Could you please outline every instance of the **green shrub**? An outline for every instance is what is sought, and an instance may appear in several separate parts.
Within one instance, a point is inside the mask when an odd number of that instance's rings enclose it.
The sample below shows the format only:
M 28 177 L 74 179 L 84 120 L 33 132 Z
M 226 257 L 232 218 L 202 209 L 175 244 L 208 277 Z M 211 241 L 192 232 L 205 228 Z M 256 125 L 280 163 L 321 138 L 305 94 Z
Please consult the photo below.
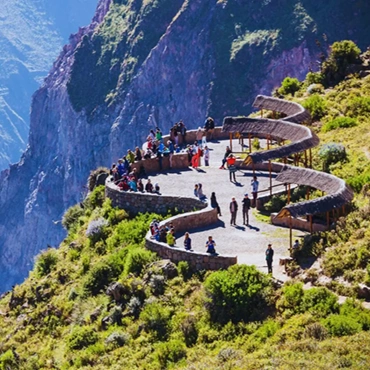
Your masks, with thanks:
M 195 316 L 193 315 L 187 314 L 183 319 L 180 324 L 180 329 L 184 337 L 185 343 L 187 347 L 190 347 L 194 345 L 197 341 L 198 337 L 197 320 Z
M 96 332 L 91 328 L 85 327 L 74 327 L 69 335 L 66 340 L 67 347 L 71 350 L 79 350 L 85 347 L 87 347 L 97 342 L 98 340 L 98 336 Z
M 264 209 L 269 212 L 273 213 L 274 212 L 278 212 L 285 206 L 287 202 L 287 198 L 286 195 L 273 195 L 269 201 L 264 204 Z
M 335 143 L 327 143 L 329 144 L 324 144 L 319 150 L 318 154 L 323 163 L 324 170 L 327 171 L 329 170 L 329 166 L 338 162 L 342 162 L 346 160 L 347 156 L 345 148 L 343 145 Z
M 181 277 L 182 275 L 183 280 L 186 281 L 191 278 L 192 274 L 192 272 L 189 265 L 187 261 L 180 261 L 177 266 L 178 272 Z
M 163 306 L 157 302 L 146 304 L 140 315 L 140 319 L 143 321 L 144 325 L 146 331 L 153 331 L 156 335 L 159 340 L 166 340 L 168 333 L 170 317 L 171 317 L 171 312 L 169 308 Z
M 306 76 L 305 81 L 308 84 L 306 85 L 318 84 L 322 84 L 323 78 L 320 72 L 308 72 Z
M 88 273 L 85 278 L 83 285 L 84 292 L 87 294 L 97 295 L 108 285 L 119 276 L 122 271 L 120 267 L 119 262 L 115 263 L 115 261 L 110 261 L 111 263 L 107 261 L 102 261 L 93 266 Z
M 286 283 L 281 290 L 281 296 L 277 302 L 277 308 L 282 312 L 289 310 L 290 312 L 295 313 L 299 313 L 301 310 L 301 306 L 304 294 L 303 285 L 302 283 Z
M 18 369 L 19 367 L 16 359 L 12 350 L 8 350 L 0 356 L 0 370 L 9 370 Z
M 323 125 L 321 130 L 325 133 L 326 132 L 340 128 L 348 128 L 353 127 L 357 125 L 357 121 L 355 119 L 348 117 L 338 117 L 331 121 L 330 121 L 324 125 Z
M 177 339 L 173 339 L 168 342 L 158 344 L 156 349 L 155 356 L 156 359 L 160 365 L 161 369 L 165 369 L 170 365 L 176 363 L 182 359 L 186 357 L 186 348 L 183 342 Z
M 310 313 L 320 317 L 324 317 L 331 313 L 335 313 L 339 311 L 339 306 L 337 302 L 337 296 L 326 288 L 322 287 L 310 289 L 304 292 L 304 294 L 301 305 L 301 308 L 303 312 L 309 311 Z
M 297 92 L 300 88 L 301 84 L 297 78 L 286 77 L 282 82 L 282 84 L 278 91 L 279 94 L 286 95 L 290 94 L 294 96 L 295 92 Z
M 369 116 L 370 112 L 370 97 L 366 96 L 356 96 L 356 97 L 348 99 L 348 100 L 345 107 L 344 113 L 350 117 L 354 117 L 355 118 L 361 116 Z
M 257 270 L 255 266 L 239 265 L 233 265 L 227 270 L 215 272 L 208 276 L 204 284 L 208 298 L 206 305 L 209 310 L 211 318 L 214 321 L 225 325 L 228 321 L 237 322 L 242 321 L 246 322 L 256 320 L 265 312 L 268 305 L 268 288 L 270 285 L 270 280 L 264 275 Z
M 321 73 L 323 77 L 323 82 L 325 86 L 334 86 L 345 78 L 350 72 L 349 66 L 360 62 L 359 56 L 361 51 L 356 45 L 353 41 L 345 40 L 344 41 L 336 42 L 331 46 L 331 51 L 328 58 L 324 61 L 321 67 Z
M 54 268 L 57 264 L 58 260 L 58 255 L 56 250 L 54 249 L 49 249 L 37 257 L 36 265 L 35 267 L 37 275 L 40 277 L 44 276 L 50 273 Z
M 103 204 L 105 199 L 105 186 L 101 185 L 99 186 L 94 188 L 94 189 L 88 196 L 84 202 L 85 206 L 90 209 L 94 209 L 98 207 L 102 207 Z
M 310 113 L 313 120 L 316 121 L 320 120 L 326 113 L 327 112 L 326 103 L 324 99 L 319 95 L 315 94 L 314 94 L 307 98 L 303 104 L 304 108 L 306 108 Z
M 125 270 L 125 274 L 133 273 L 137 275 L 140 275 L 146 265 L 152 262 L 156 259 L 156 255 L 152 252 L 143 248 L 139 248 L 135 249 L 131 249 L 126 259 L 125 267 L 124 272 Z
M 70 207 L 65 213 L 62 220 L 62 224 L 64 228 L 68 231 L 77 226 L 77 222 L 79 218 L 80 217 L 84 215 L 84 210 L 79 206 L 81 205 L 76 205 L 71 207 Z
M 370 175 L 369 171 L 368 171 L 356 176 L 348 178 L 346 181 L 349 186 L 356 192 L 359 193 L 363 188 L 365 184 L 370 183 Z
M 114 332 L 108 336 L 105 341 L 105 343 L 108 347 L 113 349 L 118 348 L 123 346 L 129 342 L 130 336 L 126 333 L 118 332 Z
M 256 137 L 255 137 L 252 142 L 252 148 L 256 151 L 260 150 L 261 148 L 259 139 Z
M 361 331 L 361 325 L 354 318 L 342 315 L 331 315 L 323 321 L 324 326 L 325 326 L 330 334 L 334 336 L 341 336 L 352 335 Z

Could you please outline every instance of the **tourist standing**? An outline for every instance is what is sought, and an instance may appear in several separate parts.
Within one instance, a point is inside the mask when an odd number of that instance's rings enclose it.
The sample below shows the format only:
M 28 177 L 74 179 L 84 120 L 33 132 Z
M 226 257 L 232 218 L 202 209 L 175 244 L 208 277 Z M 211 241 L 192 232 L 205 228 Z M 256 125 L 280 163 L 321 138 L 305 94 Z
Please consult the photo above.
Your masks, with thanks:
M 218 203 L 216 197 L 215 192 L 212 192 L 210 200 L 211 206 L 212 208 L 216 208 L 217 210 L 218 215 L 221 216 L 221 211 Z
M 216 243 L 213 239 L 211 235 L 210 237 L 209 235 L 208 240 L 206 243 L 206 248 L 207 248 L 206 252 L 212 254 L 216 254 L 215 248 L 216 244 Z
M 268 244 L 268 245 L 267 249 L 265 253 L 268 270 L 268 273 L 271 274 L 272 274 L 272 267 L 274 251 L 271 244 Z
M 203 157 L 204 155 L 205 166 L 209 166 L 210 151 L 209 150 L 208 146 L 205 146 L 204 148 L 204 152 Z
M 175 245 L 175 241 L 174 230 L 170 230 L 167 234 L 166 238 L 167 242 L 167 243 L 170 247 L 174 247 Z
M 249 225 L 249 212 L 251 203 L 247 193 L 245 193 L 242 202 L 243 223 L 245 225 Z
M 230 203 L 230 207 L 229 205 L 231 216 L 230 226 L 231 225 L 236 225 L 236 219 L 238 207 L 238 205 L 235 199 L 235 197 L 232 197 L 232 201 Z
M 258 181 L 256 176 L 254 176 L 252 181 L 251 182 L 252 193 L 253 199 L 253 207 L 256 207 L 257 195 L 258 195 L 259 181 Z
M 234 155 L 232 154 L 230 154 L 227 159 L 227 161 L 229 172 L 229 178 L 231 183 L 232 181 L 236 182 L 236 179 L 235 174 L 237 170 L 235 165 L 236 159 Z
M 189 235 L 189 232 L 187 232 L 185 233 L 184 246 L 185 250 L 191 250 L 191 239 Z

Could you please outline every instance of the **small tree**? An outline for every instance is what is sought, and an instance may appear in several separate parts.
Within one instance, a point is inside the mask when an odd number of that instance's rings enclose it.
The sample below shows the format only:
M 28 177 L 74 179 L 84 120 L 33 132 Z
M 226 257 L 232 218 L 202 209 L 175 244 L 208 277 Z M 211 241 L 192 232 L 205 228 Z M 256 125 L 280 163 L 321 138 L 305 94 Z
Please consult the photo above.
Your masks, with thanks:
M 309 110 L 310 113 L 313 120 L 316 121 L 320 120 L 325 114 L 326 112 L 326 103 L 324 99 L 320 96 L 316 94 L 313 94 L 307 99 L 306 100 L 303 104 L 304 107 Z
M 334 164 L 338 162 L 344 161 L 346 158 L 346 151 L 344 146 L 340 144 L 334 143 L 329 143 L 322 146 L 319 151 L 319 156 L 323 161 L 323 170 L 328 172 L 330 164 Z
M 300 88 L 301 84 L 297 78 L 286 77 L 282 82 L 282 84 L 280 88 L 278 89 L 278 93 L 284 95 L 290 94 L 294 96 L 295 92 L 297 92 Z

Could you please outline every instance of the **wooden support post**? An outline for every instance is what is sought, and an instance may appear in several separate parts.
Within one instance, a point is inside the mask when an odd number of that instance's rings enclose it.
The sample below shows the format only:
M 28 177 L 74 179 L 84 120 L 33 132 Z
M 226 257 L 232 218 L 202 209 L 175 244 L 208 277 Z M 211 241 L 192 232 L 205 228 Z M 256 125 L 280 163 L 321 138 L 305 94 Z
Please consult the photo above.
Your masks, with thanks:
M 305 150 L 304 153 L 304 158 L 305 168 L 309 167 L 308 166 L 307 154 L 307 150 Z
M 230 141 L 230 149 L 232 152 L 232 145 L 233 133 L 231 132 L 229 133 Z
M 272 180 L 271 165 L 271 160 L 269 160 L 269 175 L 270 191 L 270 198 L 272 195 Z
M 306 199 L 309 200 L 310 198 L 310 187 L 308 186 L 306 186 Z
M 261 118 L 263 118 L 263 110 L 262 108 L 260 112 L 261 114 Z
M 284 157 L 283 160 L 283 161 L 286 166 L 287 162 L 287 157 Z
M 312 168 L 312 151 L 310 147 L 309 152 L 309 168 Z
M 290 228 L 289 233 L 290 241 L 290 245 L 289 247 L 291 251 L 292 249 L 293 243 L 292 228 L 292 217 L 293 216 L 289 215 L 289 230 Z
M 342 207 L 342 213 L 344 217 L 346 213 L 346 207 L 344 204 Z
M 276 120 L 276 111 L 273 111 L 273 116 L 272 114 L 274 120 L 275 118 Z
M 250 132 L 248 135 L 249 143 L 249 153 L 253 152 L 252 151 L 251 136 Z
M 290 195 L 291 186 L 289 182 L 288 187 L 288 191 L 287 200 L 287 204 L 290 204 L 291 193 Z
M 336 216 L 335 209 L 333 209 L 332 212 L 333 214 L 334 224 L 336 224 Z
M 270 148 L 270 135 L 268 135 L 267 138 L 267 150 L 271 149 Z
M 326 212 L 327 223 L 327 227 L 329 230 L 330 226 L 330 215 L 329 211 Z
M 312 235 L 313 231 L 313 218 L 312 214 L 309 215 L 310 228 L 310 232 Z
M 241 139 L 241 149 L 242 147 L 241 152 L 243 152 L 244 146 L 244 137 L 242 134 Z

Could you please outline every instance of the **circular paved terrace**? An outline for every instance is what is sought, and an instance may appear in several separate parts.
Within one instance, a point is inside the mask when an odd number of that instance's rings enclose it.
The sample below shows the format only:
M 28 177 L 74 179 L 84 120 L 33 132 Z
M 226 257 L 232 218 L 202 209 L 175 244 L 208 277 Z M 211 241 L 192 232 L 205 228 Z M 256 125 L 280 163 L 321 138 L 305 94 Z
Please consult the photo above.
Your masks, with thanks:
M 228 139 L 223 141 L 207 143 L 210 150 L 210 167 L 205 167 L 202 158 L 202 165 L 198 170 L 192 169 L 179 171 L 175 170 L 149 176 L 154 184 L 158 181 L 162 193 L 168 195 L 177 195 L 193 197 L 194 186 L 197 182 L 202 184 L 204 194 L 209 198 L 214 191 L 222 213 L 219 222 L 212 227 L 206 228 L 197 228 L 195 224 L 193 229 L 189 230 L 192 241 L 192 247 L 194 251 L 205 252 L 205 245 L 208 235 L 212 235 L 217 244 L 216 251 L 222 255 L 237 255 L 239 264 L 252 264 L 262 271 L 267 273 L 267 266 L 265 260 L 265 250 L 270 242 L 274 250 L 274 270 L 273 275 L 280 280 L 286 280 L 287 276 L 283 272 L 283 267 L 279 266 L 279 258 L 289 256 L 289 229 L 278 227 L 258 219 L 256 209 L 251 209 L 249 216 L 249 227 L 243 225 L 241 200 L 246 192 L 251 196 L 251 190 L 250 183 L 253 175 L 251 171 L 237 171 L 236 176 L 237 184 L 230 182 L 228 170 L 219 169 L 226 147 L 229 143 Z M 230 226 L 230 220 L 229 203 L 234 195 L 239 204 L 236 226 Z M 259 190 L 267 189 L 269 185 L 269 178 L 268 173 L 256 171 L 259 182 Z M 183 248 L 184 234 L 177 234 L 176 246 Z M 293 230 L 293 239 L 303 236 L 305 232 Z M 234 150 L 241 150 L 237 140 L 233 140 L 233 146 Z M 285 189 L 283 185 L 273 190 Z M 278 183 L 273 178 L 273 185 Z

